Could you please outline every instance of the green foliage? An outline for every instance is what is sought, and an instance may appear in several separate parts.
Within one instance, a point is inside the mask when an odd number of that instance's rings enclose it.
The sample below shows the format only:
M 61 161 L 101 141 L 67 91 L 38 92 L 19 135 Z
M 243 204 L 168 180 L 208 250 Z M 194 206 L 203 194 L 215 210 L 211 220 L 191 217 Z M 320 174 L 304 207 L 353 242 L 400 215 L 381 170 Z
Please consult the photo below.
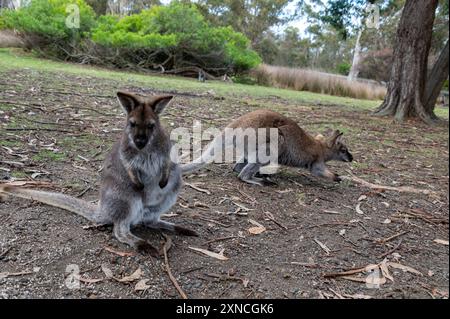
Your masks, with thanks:
M 347 62 L 341 62 L 337 67 L 337 72 L 340 74 L 344 75 L 348 75 L 350 71 L 351 67 L 351 64 Z
M 0 16 L 0 27 L 16 29 L 33 41 L 33 47 L 44 51 L 47 55 L 89 63 L 107 64 L 119 67 L 135 67 L 141 69 L 152 69 L 157 67 L 170 70 L 190 67 L 193 73 L 197 68 L 201 68 L 214 75 L 220 75 L 225 73 L 234 74 L 250 69 L 262 62 L 257 53 L 250 48 L 250 41 L 241 33 L 236 32 L 230 27 L 212 27 L 198 9 L 196 5 L 175 1 L 166 6 L 155 5 L 139 12 L 121 18 L 115 15 L 101 15 L 97 17 L 96 13 L 105 11 L 104 3 L 96 7 L 96 12 L 83 0 L 32 0 L 30 4 L 18 10 L 2 10 Z M 79 7 L 80 29 L 71 29 L 66 26 L 66 20 L 69 13 L 65 10 L 69 4 L 75 4 Z M 141 1 L 138 7 L 147 8 L 148 2 Z M 134 12 L 136 8 L 131 8 L 130 12 Z
M 208 55 L 215 56 L 209 62 L 216 67 L 229 69 L 233 72 L 240 72 L 256 66 L 262 61 L 250 47 L 250 42 L 243 34 L 236 32 L 230 27 L 212 27 L 206 21 L 195 5 L 189 5 L 176 2 L 172 2 L 169 6 L 154 6 L 150 9 L 120 19 L 115 16 L 101 16 L 96 27 L 92 32 L 92 40 L 97 43 L 106 47 L 120 48 L 128 51 L 137 49 L 152 50 L 164 50 L 163 60 L 167 60 L 171 55 L 182 56 L 191 56 L 203 60 L 201 63 L 190 63 L 207 69 L 212 65 L 204 65 Z M 171 65 L 170 67 L 182 67 L 185 65 Z M 171 63 L 170 59 L 165 63 Z
M 17 10 L 2 10 L 0 14 L 0 25 L 6 28 L 16 29 L 27 34 L 39 36 L 56 41 L 63 40 L 67 40 L 75 38 L 81 38 L 86 36 L 95 23 L 95 14 L 91 7 L 83 0 L 32 0 L 30 4 Z M 67 7 L 74 4 L 79 7 L 80 28 L 76 29 L 71 29 L 66 26 L 66 20 L 71 11 L 66 12 Z

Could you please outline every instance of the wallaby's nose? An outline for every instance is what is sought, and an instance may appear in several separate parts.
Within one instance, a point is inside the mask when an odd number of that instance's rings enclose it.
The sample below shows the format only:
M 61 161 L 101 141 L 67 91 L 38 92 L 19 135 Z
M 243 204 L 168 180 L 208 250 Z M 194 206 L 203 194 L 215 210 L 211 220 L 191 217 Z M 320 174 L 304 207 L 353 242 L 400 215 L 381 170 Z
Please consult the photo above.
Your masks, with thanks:
M 351 162 L 353 161 L 353 155 L 350 153 L 348 153 L 348 161 Z
M 146 137 L 140 136 L 139 136 L 135 138 L 134 141 L 137 148 L 140 149 L 144 148 L 146 146 L 147 142 L 148 141 Z

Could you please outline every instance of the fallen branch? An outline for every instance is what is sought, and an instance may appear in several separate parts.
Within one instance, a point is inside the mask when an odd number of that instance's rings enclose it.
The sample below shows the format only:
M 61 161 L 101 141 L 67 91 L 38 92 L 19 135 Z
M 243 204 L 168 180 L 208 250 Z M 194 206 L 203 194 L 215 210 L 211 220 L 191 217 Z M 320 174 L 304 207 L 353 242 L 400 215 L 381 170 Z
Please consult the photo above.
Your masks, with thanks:
M 381 259 L 384 258 L 389 255 L 396 251 L 401 245 L 402 244 L 402 240 L 400 239 L 399 243 L 393 248 L 386 252 L 378 256 L 377 258 Z
M 192 184 L 184 182 L 186 183 L 184 184 L 200 192 L 205 193 L 209 195 L 211 194 L 211 192 L 205 189 L 200 188 Z
M 405 192 L 409 193 L 422 194 L 428 195 L 435 194 L 435 192 L 430 190 L 420 189 L 415 188 L 408 186 L 402 186 L 398 187 L 390 186 L 375 184 L 368 182 L 358 177 L 354 176 L 341 176 L 342 178 L 355 182 L 364 186 L 368 188 L 375 189 L 388 190 L 400 192 Z
M 170 266 L 168 260 L 167 252 L 167 248 L 171 246 L 171 238 L 168 236 L 163 236 L 167 239 L 163 247 L 164 259 L 165 265 L 165 269 L 171 281 L 183 299 L 188 299 L 188 297 L 187 296 L 178 283 L 176 279 L 173 275 L 171 271 Z
M 405 231 L 404 231 L 391 236 L 390 237 L 378 240 L 375 240 L 375 242 L 383 244 L 396 238 L 406 234 L 410 232 L 409 230 Z

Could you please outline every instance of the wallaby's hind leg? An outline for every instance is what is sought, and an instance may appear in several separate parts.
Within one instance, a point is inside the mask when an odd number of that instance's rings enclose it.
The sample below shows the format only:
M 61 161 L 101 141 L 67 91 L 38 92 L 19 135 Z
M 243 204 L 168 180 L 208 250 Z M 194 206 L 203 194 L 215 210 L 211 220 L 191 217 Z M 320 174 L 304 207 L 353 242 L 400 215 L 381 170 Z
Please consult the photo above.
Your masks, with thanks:
M 147 227 L 154 229 L 166 230 L 174 233 L 178 235 L 191 236 L 198 236 L 198 234 L 194 231 L 184 227 L 176 225 L 172 223 L 160 220 L 159 220 L 155 222 L 153 221 L 145 221 L 144 224 Z
M 259 171 L 260 165 L 259 163 L 249 163 L 242 169 L 238 176 L 241 180 L 247 183 L 254 184 L 262 186 L 264 186 L 264 179 L 255 177 L 256 173 Z
M 276 184 L 268 179 L 264 178 L 256 177 L 256 175 L 259 171 L 261 164 L 257 163 L 249 163 L 243 168 L 238 176 L 241 180 L 247 183 L 254 184 L 262 186 L 268 186 Z
M 154 256 L 159 256 L 159 253 L 157 249 L 146 241 L 132 234 L 130 229 L 130 225 L 127 221 L 122 221 L 114 224 L 114 234 L 117 239 L 121 242 L 129 245 L 135 248 L 139 251 L 143 253 L 150 254 Z
M 244 167 L 248 164 L 248 162 L 245 158 L 243 161 L 237 162 L 234 166 L 233 171 L 239 173 L 241 172 Z

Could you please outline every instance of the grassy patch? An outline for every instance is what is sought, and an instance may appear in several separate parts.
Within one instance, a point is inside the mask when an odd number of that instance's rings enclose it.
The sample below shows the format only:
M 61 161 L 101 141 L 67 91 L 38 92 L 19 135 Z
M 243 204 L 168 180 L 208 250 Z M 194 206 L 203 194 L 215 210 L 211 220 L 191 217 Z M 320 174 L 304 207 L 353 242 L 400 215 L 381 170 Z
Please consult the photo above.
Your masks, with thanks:
M 31 158 L 35 161 L 62 161 L 66 158 L 65 154 L 61 153 L 56 153 L 49 150 L 42 150 L 37 154 L 35 155 Z
M 18 140 L 0 140 L 0 146 L 13 147 L 19 147 L 23 145 L 22 141 Z
M 27 177 L 27 174 L 25 172 L 19 171 L 13 171 L 11 174 L 11 176 L 18 179 L 22 179 Z
M 302 91 L 298 91 L 253 85 L 240 84 L 236 83 L 232 84 L 218 81 L 209 81 L 205 83 L 200 83 L 195 79 L 173 76 L 150 74 L 140 74 L 123 71 L 110 70 L 102 68 L 69 63 L 64 63 L 38 58 L 19 49 L 0 49 L 0 71 L 30 69 L 43 72 L 56 73 L 63 73 L 101 78 L 118 81 L 130 85 L 139 86 L 161 90 L 173 90 L 181 92 L 187 92 L 204 93 L 213 91 L 217 96 L 245 98 L 249 99 L 249 106 L 263 105 L 252 99 L 277 97 L 299 105 L 337 105 L 367 111 L 373 110 L 382 103 L 378 100 L 364 100 Z M 435 112 L 439 117 L 449 119 L 449 108 L 438 107 Z M 10 105 L 0 105 L 0 109 L 10 109 Z
M 218 96 L 233 96 L 238 97 L 249 96 L 255 98 L 259 98 L 278 97 L 284 99 L 295 101 L 296 103 L 307 104 L 341 105 L 366 109 L 372 109 L 379 105 L 380 101 L 361 100 L 308 92 L 303 92 L 252 85 L 238 84 L 236 83 L 232 84 L 216 81 L 209 81 L 205 83 L 201 83 L 194 79 L 172 76 L 163 76 L 115 71 L 95 67 L 59 62 L 37 58 L 20 50 L 0 49 L 0 71 L 15 70 L 27 68 L 47 72 L 63 72 L 77 75 L 90 76 L 118 81 L 163 90 L 174 90 L 184 92 L 191 92 L 204 93 L 213 90 Z

